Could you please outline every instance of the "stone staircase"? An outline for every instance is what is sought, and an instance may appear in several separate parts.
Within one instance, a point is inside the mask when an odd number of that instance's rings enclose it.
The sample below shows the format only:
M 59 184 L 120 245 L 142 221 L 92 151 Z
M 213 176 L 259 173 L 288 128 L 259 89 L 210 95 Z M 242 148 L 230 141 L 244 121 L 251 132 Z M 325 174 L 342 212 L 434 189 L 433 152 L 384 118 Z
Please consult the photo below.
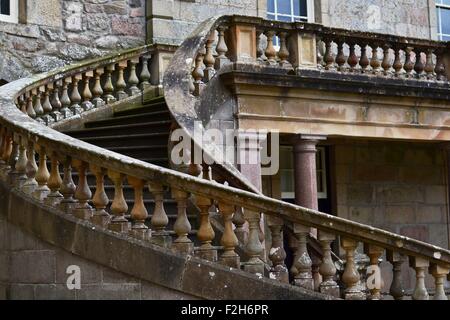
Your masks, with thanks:
M 82 129 L 64 131 L 64 133 L 72 137 L 103 148 L 149 163 L 169 169 L 168 145 L 171 123 L 170 113 L 162 96 L 144 101 L 141 106 L 114 112 L 113 116 L 105 119 L 85 122 Z M 168 228 L 172 230 L 177 216 L 177 209 L 175 201 L 167 190 L 164 195 L 164 207 L 169 220 Z M 123 188 L 124 197 L 129 208 L 126 217 L 130 220 L 130 213 L 134 203 L 133 187 L 125 180 Z M 143 200 L 148 213 L 147 224 L 150 228 L 150 223 L 155 206 L 154 198 L 146 192 Z M 191 236 L 197 233 L 197 212 L 191 205 L 188 209 L 188 217 L 193 227 L 190 232 Z M 114 198 L 114 186 L 111 181 L 107 180 L 104 185 L 105 191 L 110 200 Z M 95 177 L 91 172 L 87 177 L 90 189 L 95 192 L 96 188 Z

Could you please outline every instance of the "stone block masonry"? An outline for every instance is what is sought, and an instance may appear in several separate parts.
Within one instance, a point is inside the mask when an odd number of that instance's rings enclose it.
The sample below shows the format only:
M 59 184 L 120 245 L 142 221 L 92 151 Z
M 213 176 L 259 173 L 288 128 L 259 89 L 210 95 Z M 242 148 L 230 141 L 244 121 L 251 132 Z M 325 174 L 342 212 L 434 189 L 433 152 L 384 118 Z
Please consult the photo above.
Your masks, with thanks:
M 15 24 L 0 22 L 0 78 L 9 82 L 31 74 L 48 71 L 78 61 L 101 56 L 111 51 L 135 47 L 145 43 L 145 0 L 83 0 L 79 1 L 57 0 L 28 0 L 27 9 L 26 23 Z

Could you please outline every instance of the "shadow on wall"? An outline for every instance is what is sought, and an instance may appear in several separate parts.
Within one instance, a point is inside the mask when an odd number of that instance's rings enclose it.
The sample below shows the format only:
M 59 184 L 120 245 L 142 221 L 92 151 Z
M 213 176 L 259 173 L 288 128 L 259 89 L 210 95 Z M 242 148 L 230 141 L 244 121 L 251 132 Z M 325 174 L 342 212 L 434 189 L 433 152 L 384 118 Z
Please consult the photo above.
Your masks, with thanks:
M 0 87 L 8 83 L 6 80 L 2 79 L 0 79 Z

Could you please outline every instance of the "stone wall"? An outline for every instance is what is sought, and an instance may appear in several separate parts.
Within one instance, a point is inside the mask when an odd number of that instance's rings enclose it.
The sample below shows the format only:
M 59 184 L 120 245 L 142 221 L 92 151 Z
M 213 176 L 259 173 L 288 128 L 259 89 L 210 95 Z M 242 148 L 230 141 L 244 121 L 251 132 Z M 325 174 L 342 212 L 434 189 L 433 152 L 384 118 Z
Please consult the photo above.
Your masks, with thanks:
M 15 24 L 0 22 L 0 78 L 9 82 L 31 74 L 47 71 L 70 63 L 100 56 L 110 51 L 138 46 L 145 42 L 145 0 L 81 0 L 77 1 L 61 0 L 27 0 L 26 23 Z
M 350 145 L 344 143 L 335 145 L 336 167 L 337 214 L 342 217 L 368 224 L 447 248 L 449 247 L 447 202 L 447 197 L 443 151 L 438 146 L 431 144 L 426 145 L 413 143 L 387 142 L 354 142 Z
M 266 17 L 266 0 L 167 0 L 148 0 L 148 30 L 149 40 L 153 42 L 172 44 L 179 45 L 193 30 L 199 23 L 211 17 L 229 14 L 237 14 Z
M 447 196 L 444 161 L 444 153 L 437 145 L 429 144 L 394 142 L 341 141 L 335 145 L 335 156 L 336 164 L 335 169 L 337 212 L 338 216 L 367 224 L 434 244 L 449 249 L 449 219 L 447 209 Z M 414 288 L 415 278 L 413 271 L 405 261 L 402 268 L 403 284 L 408 293 Z M 384 257 L 382 266 L 382 277 L 384 281 L 384 291 L 388 291 L 391 283 L 392 267 Z M 428 273 L 426 277 L 427 287 L 433 288 L 433 278 Z M 446 288 L 450 288 L 450 282 L 445 282 Z
M 337 0 L 321 0 L 321 6 L 316 5 L 316 10 L 321 10 L 315 15 L 320 19 L 323 24 L 335 27 L 365 31 L 386 33 L 419 38 L 437 39 L 436 19 L 435 0 L 421 0 L 349 0 L 345 1 Z
M 195 297 L 145 281 L 140 280 L 81 258 L 48 244 L 25 232 L 19 228 L 7 222 L 4 215 L 0 214 L 0 299 L 20 300 L 24 299 L 29 300 L 101 300 L 173 300 L 196 299 Z M 68 266 L 80 266 L 81 276 L 81 290 L 68 290 L 67 285 L 67 280 L 70 275 L 66 273 Z

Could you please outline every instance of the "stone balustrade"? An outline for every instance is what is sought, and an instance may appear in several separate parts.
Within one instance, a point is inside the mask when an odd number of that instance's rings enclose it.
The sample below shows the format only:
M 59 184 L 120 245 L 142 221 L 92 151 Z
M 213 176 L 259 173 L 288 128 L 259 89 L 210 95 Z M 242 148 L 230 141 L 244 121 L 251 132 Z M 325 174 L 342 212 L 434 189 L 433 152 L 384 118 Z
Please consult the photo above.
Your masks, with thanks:
M 135 94 L 139 94 L 149 77 L 146 67 L 149 48 L 142 48 L 130 52 L 7 84 L 0 89 L 0 179 L 22 193 L 25 198 L 57 211 L 113 233 L 125 235 L 184 254 L 194 255 L 237 269 L 243 268 L 259 277 L 264 276 L 257 264 L 261 246 L 254 218 L 259 212 L 267 215 L 272 241 L 269 253 L 270 267 L 268 275 L 273 281 L 290 282 L 295 285 L 346 299 L 379 299 L 383 297 L 376 281 L 364 291 L 355 255 L 360 244 L 369 257 L 371 270 L 375 270 L 384 255 L 392 265 L 393 280 L 390 293 L 396 300 L 404 297 L 401 275 L 402 265 L 408 263 L 417 275 L 413 299 L 430 299 L 423 277 L 428 271 L 436 281 L 433 299 L 446 299 L 443 283 L 450 271 L 450 251 L 445 249 L 372 227 L 297 206 L 251 192 L 229 186 L 224 175 L 220 180 L 212 181 L 209 165 L 190 170 L 191 175 L 160 167 L 89 144 L 62 134 L 46 126 L 50 122 Z M 230 24 L 230 17 L 209 20 L 200 26 L 200 31 L 178 50 L 167 71 L 170 81 L 165 82 L 166 98 L 173 114 L 174 106 L 181 109 L 191 107 L 196 95 L 200 95 L 208 80 L 229 61 L 228 52 L 242 53 L 245 46 L 228 46 L 226 31 L 236 27 Z M 308 252 L 308 231 L 310 227 L 318 229 L 318 238 L 324 255 L 315 270 Z M 176 223 L 170 230 L 162 194 L 169 190 L 178 207 Z M 338 285 L 336 268 L 331 255 L 332 243 L 340 243 L 345 260 L 345 266 Z M 200 224 L 198 233 L 193 237 L 191 224 L 186 213 L 188 201 L 192 201 L 199 208 Z M 293 230 L 292 248 L 295 252 L 292 266 L 286 266 L 286 249 L 282 240 L 286 225 Z M 218 240 L 212 227 L 209 210 L 213 204 L 223 222 L 224 229 Z M 134 207 L 129 209 L 124 198 L 123 187 L 126 180 L 134 189 Z M 154 212 L 147 212 L 143 204 L 143 195 L 149 192 L 155 197 Z M 250 254 L 248 262 L 238 252 L 239 238 L 246 239 Z M 110 180 L 114 187 L 114 199 L 108 199 L 104 190 L 105 179 Z M 266 58 L 278 61 L 273 52 L 274 46 L 269 40 L 265 54 Z M 90 171 L 96 178 L 95 190 L 89 187 L 86 176 Z M 245 218 L 252 226 L 248 232 L 234 227 L 242 225 Z M 179 98 L 183 106 L 174 105 L 174 98 Z M 250 25 L 248 33 L 255 34 L 257 30 Z M 280 55 L 288 62 L 287 51 Z M 145 222 L 149 214 L 153 215 L 149 224 Z M 273 34 L 264 31 L 271 40 Z M 175 96 L 167 99 L 172 92 Z

